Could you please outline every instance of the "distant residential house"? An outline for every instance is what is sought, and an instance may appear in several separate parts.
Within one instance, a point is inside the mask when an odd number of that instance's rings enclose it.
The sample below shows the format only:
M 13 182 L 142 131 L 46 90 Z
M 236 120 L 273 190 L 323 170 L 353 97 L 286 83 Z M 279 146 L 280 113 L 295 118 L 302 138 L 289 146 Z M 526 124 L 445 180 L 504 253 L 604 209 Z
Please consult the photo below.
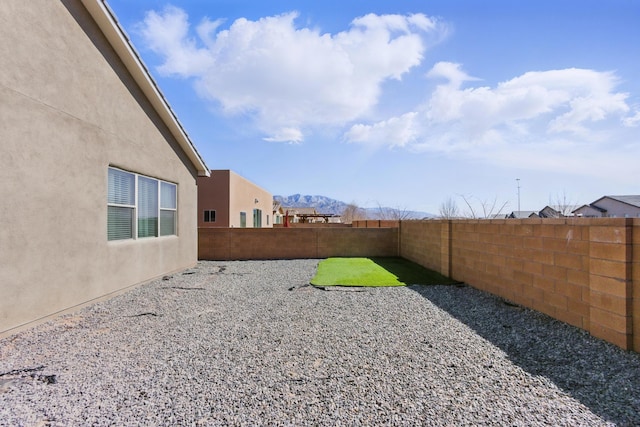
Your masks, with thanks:
M 577 206 L 574 205 L 548 205 L 541 209 L 538 214 L 540 218 L 558 218 L 569 217 L 574 216 L 573 211 Z
M 0 162 L 0 336 L 152 279 L 193 266 L 197 261 L 197 176 L 209 174 L 208 169 L 105 2 L 101 0 L 1 0 L 0 8 Z
M 511 219 L 519 219 L 534 218 L 538 218 L 539 216 L 537 212 L 535 211 L 514 211 L 512 212 L 506 216 L 506 218 Z
M 316 208 L 312 207 L 292 207 L 280 206 L 280 210 L 282 213 L 283 217 L 288 215 L 289 223 L 324 223 L 329 222 L 329 218 L 333 218 L 333 214 L 321 214 L 317 212 Z
M 621 196 L 604 196 L 596 200 L 588 205 L 584 205 L 574 210 L 573 213 L 578 216 L 587 217 L 640 217 L 640 195 L 623 195 Z
M 274 200 L 273 201 L 272 206 L 273 224 L 283 224 L 284 222 L 284 218 L 285 212 L 284 212 L 280 203 Z
M 209 177 L 198 177 L 198 227 L 213 228 L 228 228 L 232 227 L 249 228 L 269 228 L 273 226 L 272 216 L 273 202 L 273 197 L 271 193 L 234 172 L 230 170 L 212 170 Z
M 576 216 L 583 217 L 601 217 L 606 216 L 606 210 L 603 209 L 596 206 L 588 205 L 584 205 L 572 211 Z

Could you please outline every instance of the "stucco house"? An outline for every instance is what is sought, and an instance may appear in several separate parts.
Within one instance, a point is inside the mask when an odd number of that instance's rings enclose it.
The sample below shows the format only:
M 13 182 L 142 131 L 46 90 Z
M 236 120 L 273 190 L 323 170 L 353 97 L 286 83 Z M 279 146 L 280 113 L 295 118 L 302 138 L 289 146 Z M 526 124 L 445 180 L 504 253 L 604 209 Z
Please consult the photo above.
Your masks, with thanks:
M 640 195 L 631 195 L 611 196 L 601 197 L 588 205 L 584 205 L 574 210 L 573 213 L 578 216 L 587 217 L 620 217 L 635 218 L 640 217 Z
M 103 0 L 1 0 L 0 8 L 0 198 L 0 335 L 7 335 L 51 316 L 67 312 L 157 277 L 193 266 L 197 261 L 197 177 L 210 174 L 207 167 L 106 4 Z
M 213 228 L 228 228 L 232 227 L 249 228 L 271 228 L 273 224 L 272 210 L 273 206 L 273 197 L 271 193 L 236 173 L 230 170 L 212 170 L 209 177 L 198 177 L 198 227 Z

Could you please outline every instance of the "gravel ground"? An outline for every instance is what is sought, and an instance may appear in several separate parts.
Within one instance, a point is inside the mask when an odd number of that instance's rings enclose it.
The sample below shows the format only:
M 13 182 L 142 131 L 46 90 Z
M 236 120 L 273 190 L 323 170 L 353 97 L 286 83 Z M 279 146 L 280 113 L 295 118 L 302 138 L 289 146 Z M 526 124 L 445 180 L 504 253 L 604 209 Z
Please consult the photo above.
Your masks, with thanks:
M 640 354 L 626 352 L 546 316 L 510 304 L 466 286 L 446 286 L 321 290 L 308 285 L 319 260 L 200 262 L 197 267 L 154 282 L 0 341 L 0 424 L 16 426 L 189 425 L 527 425 L 640 425 Z

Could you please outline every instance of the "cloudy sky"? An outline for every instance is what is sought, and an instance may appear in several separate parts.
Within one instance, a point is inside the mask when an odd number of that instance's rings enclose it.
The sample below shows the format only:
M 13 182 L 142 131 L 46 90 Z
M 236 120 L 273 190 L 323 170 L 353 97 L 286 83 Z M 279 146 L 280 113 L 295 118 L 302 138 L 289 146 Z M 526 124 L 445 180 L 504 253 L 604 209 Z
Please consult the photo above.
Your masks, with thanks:
M 210 169 L 230 169 L 277 195 L 305 194 L 322 195 L 367 207 L 383 206 L 436 213 L 449 197 L 464 207 L 463 197 L 477 204 L 496 201 L 509 212 L 518 208 L 518 182 L 522 210 L 538 210 L 561 199 L 582 205 L 605 195 L 640 194 L 640 0 L 485 0 L 383 0 L 269 1 L 227 0 L 107 0 Z

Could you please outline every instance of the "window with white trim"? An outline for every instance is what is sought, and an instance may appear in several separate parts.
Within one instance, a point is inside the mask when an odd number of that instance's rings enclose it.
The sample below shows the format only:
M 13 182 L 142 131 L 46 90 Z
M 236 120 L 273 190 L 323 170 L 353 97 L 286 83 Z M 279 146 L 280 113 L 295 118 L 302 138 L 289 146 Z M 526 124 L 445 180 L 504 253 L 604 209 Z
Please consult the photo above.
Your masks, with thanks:
M 171 183 L 115 168 L 108 167 L 108 240 L 116 240 L 177 235 L 177 184 Z

